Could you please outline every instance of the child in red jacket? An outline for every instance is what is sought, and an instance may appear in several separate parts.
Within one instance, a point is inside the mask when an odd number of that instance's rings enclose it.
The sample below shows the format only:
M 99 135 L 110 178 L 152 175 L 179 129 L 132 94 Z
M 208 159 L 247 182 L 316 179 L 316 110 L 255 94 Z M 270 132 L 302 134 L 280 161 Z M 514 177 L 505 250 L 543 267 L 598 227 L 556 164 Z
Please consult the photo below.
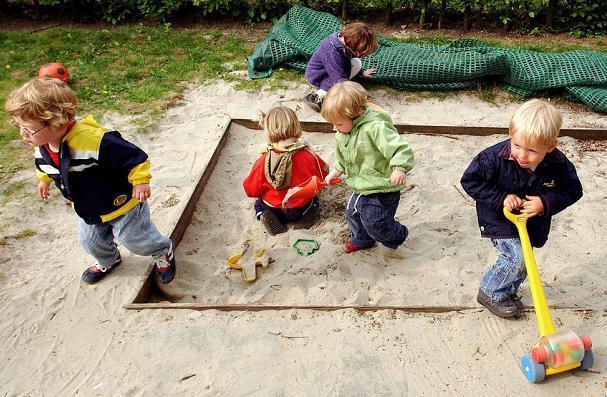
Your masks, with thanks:
M 261 126 L 266 133 L 269 143 L 267 150 L 254 164 L 252 170 L 242 184 L 248 197 L 257 198 L 254 205 L 257 219 L 261 221 L 271 235 L 283 233 L 287 231 L 286 223 L 299 221 L 301 227 L 308 228 L 312 225 L 319 212 L 319 205 L 317 197 L 307 202 L 295 202 L 287 208 L 283 208 L 282 204 L 288 189 L 299 185 L 309 180 L 313 176 L 317 176 L 321 181 L 327 176 L 328 168 L 323 160 L 318 156 L 312 153 L 308 146 L 299 139 L 302 134 L 300 123 L 294 111 L 286 107 L 278 106 L 273 108 L 266 114 L 262 114 Z

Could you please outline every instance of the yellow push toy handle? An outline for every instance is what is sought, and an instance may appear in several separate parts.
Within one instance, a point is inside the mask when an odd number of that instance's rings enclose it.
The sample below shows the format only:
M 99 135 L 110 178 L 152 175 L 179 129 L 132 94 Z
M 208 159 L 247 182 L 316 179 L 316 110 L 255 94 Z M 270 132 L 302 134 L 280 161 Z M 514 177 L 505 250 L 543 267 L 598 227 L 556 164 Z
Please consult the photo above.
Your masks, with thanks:
M 514 223 L 518 231 L 520 239 L 528 278 L 539 331 L 541 337 L 554 333 L 555 329 L 544 292 L 540 279 L 531 244 L 527 231 L 526 224 L 528 218 L 528 214 L 514 214 L 504 207 L 503 212 L 507 219 Z

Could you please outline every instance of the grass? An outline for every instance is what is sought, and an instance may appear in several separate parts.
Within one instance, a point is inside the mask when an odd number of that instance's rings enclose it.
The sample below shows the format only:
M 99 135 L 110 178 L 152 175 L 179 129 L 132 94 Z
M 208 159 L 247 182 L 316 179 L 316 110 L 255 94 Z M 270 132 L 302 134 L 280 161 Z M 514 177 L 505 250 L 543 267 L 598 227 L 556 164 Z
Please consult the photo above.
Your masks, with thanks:
M 91 113 L 98 118 L 108 110 L 141 116 L 149 126 L 169 108 L 179 101 L 181 93 L 190 82 L 217 79 L 236 82 L 236 88 L 244 90 L 274 89 L 287 88 L 286 81 L 304 82 L 303 72 L 278 67 L 269 78 L 256 80 L 243 79 L 239 74 L 246 74 L 246 57 L 251 54 L 254 46 L 265 35 L 266 31 L 250 31 L 231 29 L 175 29 L 168 25 L 151 26 L 141 24 L 130 26 L 90 29 L 57 27 L 35 33 L 21 32 L 0 32 L 0 97 L 3 103 L 11 90 L 34 77 L 39 66 L 51 60 L 63 63 L 70 71 L 70 84 L 79 97 L 79 114 Z M 15 172 L 33 167 L 31 148 L 11 143 L 19 138 L 18 131 L 9 124 L 9 119 L 5 112 L 0 112 L 0 188 L 9 193 L 24 186 L 20 184 L 5 186 Z M 544 39 L 516 44 L 507 39 L 501 40 L 480 38 L 484 43 L 503 47 L 547 51 L 563 51 L 575 49 L 590 49 L 607 50 L 607 41 L 600 39 L 574 42 Z M 449 36 L 442 34 L 422 34 L 396 40 L 409 43 L 443 45 L 453 41 Z M 487 101 L 495 102 L 496 88 L 482 88 L 470 91 Z M 451 94 L 443 92 L 422 92 L 413 94 L 421 97 L 444 99 Z
M 26 191 L 30 190 L 31 192 L 32 186 L 32 181 L 26 180 L 23 180 L 6 184 L 1 191 L 1 200 L 3 205 L 7 204 L 10 200 L 17 200 L 22 198 L 27 195 Z
M 228 31 L 208 30 L 173 29 L 168 25 L 154 27 L 140 25 L 103 29 L 54 28 L 36 34 L 20 32 L 0 32 L 0 96 L 4 102 L 11 90 L 33 77 L 40 65 L 52 60 L 62 63 L 68 67 L 70 74 L 70 84 L 79 98 L 79 114 L 91 113 L 98 118 L 106 111 L 117 111 L 123 113 L 161 115 L 168 107 L 173 106 L 188 83 L 194 80 L 202 81 L 214 78 L 237 80 L 226 65 L 232 64 L 236 70 L 246 69 L 245 58 L 252 50 L 246 46 L 246 39 Z M 9 118 L 5 112 L 0 112 L 0 183 L 4 183 L 14 172 L 32 166 L 31 149 L 20 146 L 12 145 L 11 141 L 19 139 L 18 131 L 9 124 Z M 265 83 L 278 88 L 283 78 L 294 78 L 294 72 L 286 71 L 268 79 L 250 85 L 249 89 L 255 89 Z
M 511 39 L 505 38 L 501 39 L 469 36 L 465 38 L 476 40 L 483 44 L 501 48 L 536 51 L 546 53 L 550 53 L 580 50 L 607 51 L 607 41 L 603 38 L 595 38 L 583 40 L 560 40 L 557 38 L 552 39 L 543 37 L 534 37 L 530 41 L 531 36 L 524 36 L 519 39 Z M 440 33 L 430 33 L 426 34 L 417 34 L 406 37 L 393 36 L 388 38 L 392 40 L 404 43 L 416 44 L 445 45 L 450 43 L 457 38 Z

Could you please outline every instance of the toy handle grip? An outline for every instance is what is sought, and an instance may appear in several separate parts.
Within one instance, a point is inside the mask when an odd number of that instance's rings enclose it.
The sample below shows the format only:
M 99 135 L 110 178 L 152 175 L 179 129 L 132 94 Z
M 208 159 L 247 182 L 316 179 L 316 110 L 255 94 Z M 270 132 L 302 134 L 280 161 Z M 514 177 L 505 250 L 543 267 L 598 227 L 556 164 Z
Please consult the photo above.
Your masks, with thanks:
M 328 182 L 323 181 L 325 180 L 319 181 L 319 186 L 323 187 L 332 185 L 331 186 L 340 184 L 343 181 L 339 178 L 336 178 L 331 180 Z
M 529 214 L 525 213 L 520 213 L 516 214 L 509 211 L 504 205 L 503 210 L 503 212 L 506 218 L 512 222 L 516 224 L 517 223 L 522 223 L 526 222 L 529 216 Z

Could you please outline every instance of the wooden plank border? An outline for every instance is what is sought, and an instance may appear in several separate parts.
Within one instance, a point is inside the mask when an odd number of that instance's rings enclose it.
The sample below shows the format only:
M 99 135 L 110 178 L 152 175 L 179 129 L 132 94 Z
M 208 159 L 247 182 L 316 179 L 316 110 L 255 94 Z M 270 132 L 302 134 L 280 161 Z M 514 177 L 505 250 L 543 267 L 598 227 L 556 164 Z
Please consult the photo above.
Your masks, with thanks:
M 400 311 L 408 313 L 445 313 L 463 311 L 485 309 L 481 306 L 428 306 L 368 305 L 286 305 L 264 304 L 216 304 L 182 303 L 141 303 L 125 305 L 125 308 L 134 310 L 149 309 L 182 309 L 202 311 L 212 310 L 225 311 L 272 311 L 295 310 L 334 311 L 351 309 L 362 312 L 372 312 L 385 310 Z M 550 308 L 556 310 L 572 310 L 578 312 L 593 312 L 601 310 L 596 308 L 583 308 L 575 306 L 551 306 Z M 531 313 L 534 309 L 533 306 L 525 306 L 524 310 Z
M 435 125 L 397 124 L 394 127 L 402 134 L 417 134 L 440 135 L 460 135 L 483 136 L 498 134 L 508 135 L 508 127 L 461 126 Z M 607 129 L 597 128 L 562 128 L 560 132 L 560 136 L 570 136 L 582 140 L 607 140 Z M 330 133 L 334 132 L 332 125 L 326 122 L 312 122 L 302 121 L 301 126 L 304 131 Z M 249 119 L 245 119 L 235 118 L 232 122 L 250 129 L 262 130 L 257 121 Z
M 216 165 L 221 152 L 225 146 L 227 141 L 229 128 L 231 124 L 231 119 L 227 119 L 222 128 L 221 137 L 211 157 L 204 170 L 200 175 L 183 211 L 169 236 L 173 244 L 175 250 L 180 243 L 186 230 L 190 223 L 197 204 Z M 122 306 L 127 309 L 142 309 L 137 305 L 149 304 L 150 299 L 153 294 L 159 292 L 156 283 L 153 266 L 149 266 L 142 286 L 138 292 L 132 300 L 132 303 Z
M 483 309 L 481 306 L 391 306 L 379 305 L 375 306 L 337 305 L 284 305 L 262 304 L 210 304 L 188 303 L 149 303 L 151 296 L 159 291 L 154 278 L 154 269 L 150 266 L 142 286 L 130 304 L 122 306 L 128 310 L 159 309 L 182 309 L 204 311 L 208 310 L 229 311 L 271 311 L 294 310 L 333 311 L 351 309 L 362 312 L 372 312 L 385 310 L 400 311 L 408 313 L 444 313 Z M 199 179 L 185 207 L 170 236 L 175 248 L 179 245 L 191 220 L 197 204 L 216 165 L 220 155 L 227 142 L 228 132 L 232 122 L 250 129 L 258 130 L 262 129 L 256 121 L 249 119 L 231 119 L 225 123 L 220 140 L 205 169 L 200 175 Z M 408 125 L 397 125 L 399 132 L 406 133 L 461 135 L 486 135 L 507 133 L 507 128 L 493 127 L 416 126 Z M 561 135 L 573 136 L 579 139 L 607 139 L 607 129 L 561 129 Z M 303 130 L 314 132 L 333 132 L 331 124 L 322 122 L 301 122 Z M 572 310 L 578 312 L 593 312 L 601 310 L 596 308 L 584 308 L 573 306 L 550 306 L 556 310 Z M 523 309 L 529 313 L 534 310 L 532 306 L 527 306 Z M 563 131 L 572 132 L 576 135 L 564 134 Z M 604 314 L 607 309 L 603 308 Z

